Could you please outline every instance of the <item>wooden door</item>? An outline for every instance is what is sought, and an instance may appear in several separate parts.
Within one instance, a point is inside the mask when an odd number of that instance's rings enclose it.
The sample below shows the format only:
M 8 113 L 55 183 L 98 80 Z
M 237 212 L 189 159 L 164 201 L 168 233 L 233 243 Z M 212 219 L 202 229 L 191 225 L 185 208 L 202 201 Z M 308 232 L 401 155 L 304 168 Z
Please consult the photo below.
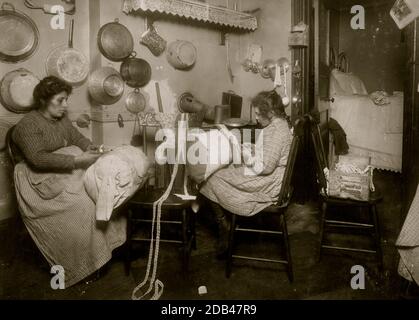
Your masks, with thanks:
M 328 141 L 328 122 L 330 102 L 329 101 L 329 89 L 330 59 L 329 55 L 330 49 L 330 11 L 326 6 L 324 0 L 316 0 L 313 2 L 314 14 L 314 76 L 314 102 L 315 108 L 319 113 L 320 126 L 324 144 L 327 151 Z
M 403 141 L 403 160 L 402 164 L 403 186 L 403 214 L 406 215 L 409 208 L 419 182 L 419 70 L 418 66 L 419 60 L 419 36 L 418 29 L 419 19 L 410 24 L 403 30 L 403 34 L 407 50 L 407 59 L 404 98 L 404 110 Z

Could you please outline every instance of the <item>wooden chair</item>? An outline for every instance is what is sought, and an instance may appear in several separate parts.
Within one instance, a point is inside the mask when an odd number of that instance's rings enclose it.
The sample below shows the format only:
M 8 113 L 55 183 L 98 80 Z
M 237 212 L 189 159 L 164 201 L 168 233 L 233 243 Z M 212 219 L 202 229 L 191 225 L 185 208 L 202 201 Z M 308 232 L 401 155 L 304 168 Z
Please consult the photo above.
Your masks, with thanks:
M 233 259 L 238 259 L 263 262 L 268 263 L 276 263 L 286 265 L 289 281 L 292 282 L 294 278 L 287 226 L 285 215 L 286 209 L 288 208 L 293 192 L 292 181 L 296 159 L 303 136 L 304 124 L 304 119 L 298 119 L 294 128 L 294 134 L 287 163 L 282 182 L 279 198 L 277 204 L 272 205 L 256 215 L 252 217 L 245 217 L 234 214 L 231 214 L 232 218 L 228 247 L 228 253 L 226 265 L 226 277 L 229 278 L 231 274 Z M 283 259 L 271 258 L 249 255 L 239 255 L 234 253 L 237 244 L 236 233 L 253 234 L 260 234 L 277 236 L 281 236 L 285 247 L 285 256 Z M 278 218 L 279 222 L 275 221 L 263 227 L 254 228 L 254 220 L 263 215 L 270 217 Z M 241 223 L 249 224 L 250 221 L 252 223 L 251 227 L 242 227 Z
M 310 130 L 311 138 L 314 148 L 316 160 L 316 168 L 318 180 L 320 188 L 320 196 L 322 212 L 320 224 L 320 236 L 319 259 L 320 261 L 323 249 L 327 249 L 372 254 L 376 255 L 376 259 L 380 270 L 383 266 L 383 259 L 381 245 L 381 236 L 377 208 L 377 203 L 382 202 L 382 197 L 378 191 L 371 192 L 368 201 L 361 201 L 328 196 L 326 192 L 327 188 L 327 182 L 324 170 L 327 166 L 327 160 L 321 138 L 319 125 L 310 117 L 306 117 L 310 123 Z M 326 229 L 349 230 L 366 233 L 374 240 L 374 248 L 357 248 L 346 246 L 338 246 L 330 244 L 326 244 Z M 369 222 L 367 223 L 356 221 L 334 220 L 328 218 L 330 209 L 335 208 L 341 208 L 343 207 L 361 210 L 365 210 L 368 215 Z
M 128 276 L 131 268 L 132 252 L 133 243 L 137 242 L 142 243 L 150 243 L 151 237 L 143 231 L 136 227 L 146 226 L 147 231 L 150 231 L 153 220 L 153 203 L 163 195 L 167 188 L 173 166 L 168 164 L 164 165 L 159 165 L 155 162 L 154 167 L 154 185 L 147 185 L 136 193 L 128 202 L 128 222 L 127 227 L 126 258 L 125 271 Z M 175 193 L 183 194 L 183 179 L 187 179 L 184 175 L 185 165 L 179 165 L 177 177 L 177 183 L 180 177 L 181 186 L 174 186 L 169 196 L 162 206 L 162 218 L 160 222 L 162 230 L 177 229 L 178 233 L 177 237 L 168 236 L 160 239 L 160 243 L 169 243 L 181 245 L 183 272 L 188 271 L 191 250 L 196 248 L 195 215 L 191 208 L 192 200 L 183 200 L 175 195 Z M 142 126 L 144 151 L 147 155 L 147 130 L 150 126 Z M 188 180 L 188 191 L 192 189 Z

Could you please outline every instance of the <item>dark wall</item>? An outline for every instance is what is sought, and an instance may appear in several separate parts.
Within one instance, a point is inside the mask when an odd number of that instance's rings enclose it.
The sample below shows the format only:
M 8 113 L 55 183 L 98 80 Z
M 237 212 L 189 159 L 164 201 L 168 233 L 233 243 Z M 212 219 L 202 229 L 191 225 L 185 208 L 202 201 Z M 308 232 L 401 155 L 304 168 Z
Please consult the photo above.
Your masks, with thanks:
M 340 26 L 339 30 L 340 36 L 339 46 L 340 52 L 344 51 L 348 57 L 350 65 L 349 70 L 359 76 L 364 82 L 369 93 L 378 90 L 384 90 L 390 93 L 403 90 L 403 84 L 405 60 L 405 46 L 402 42 L 401 30 L 399 30 L 389 14 L 389 12 L 394 2 L 392 0 L 387 3 L 371 6 L 365 6 L 365 30 L 353 30 L 350 25 L 350 21 L 353 16 L 350 12 L 350 7 L 340 12 Z M 358 4 L 362 4 L 361 0 Z

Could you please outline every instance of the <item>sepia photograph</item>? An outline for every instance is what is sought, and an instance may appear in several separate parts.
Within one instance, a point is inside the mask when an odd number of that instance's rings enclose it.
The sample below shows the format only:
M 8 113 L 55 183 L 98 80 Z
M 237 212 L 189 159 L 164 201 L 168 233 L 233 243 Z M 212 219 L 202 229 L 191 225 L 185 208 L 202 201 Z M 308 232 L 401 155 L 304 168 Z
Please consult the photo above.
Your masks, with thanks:
M 419 12 L 410 0 L 6 0 L 0 3 L 0 302 L 39 300 L 53 301 L 66 300 L 157 300 L 152 313 L 157 319 L 171 316 L 197 318 L 229 316 L 269 318 L 278 303 L 293 300 L 398 301 L 419 300 L 419 71 L 417 67 Z

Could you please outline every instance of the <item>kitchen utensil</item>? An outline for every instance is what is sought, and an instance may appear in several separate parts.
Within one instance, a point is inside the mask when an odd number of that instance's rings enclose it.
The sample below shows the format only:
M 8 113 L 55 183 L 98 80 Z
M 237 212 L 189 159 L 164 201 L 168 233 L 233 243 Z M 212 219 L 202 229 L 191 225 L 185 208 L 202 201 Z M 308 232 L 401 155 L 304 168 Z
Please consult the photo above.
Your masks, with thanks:
M 76 123 L 78 127 L 83 128 L 88 128 L 90 123 L 91 119 L 89 115 L 90 114 L 80 114 L 76 120 Z
M 195 99 L 195 98 L 191 93 L 187 92 L 186 92 L 182 94 L 181 94 L 178 99 L 178 108 L 180 112 L 189 113 L 197 113 L 201 112 L 207 108 L 207 106 L 199 101 Z
M 123 94 L 124 90 L 124 82 L 121 76 L 118 71 L 111 67 L 103 67 L 96 70 L 90 75 L 88 83 L 88 90 L 91 97 L 96 101 L 101 104 L 108 105 L 112 104 L 116 102 L 120 99 Z
M 260 72 L 261 76 L 266 79 L 272 78 L 272 76 L 275 72 L 275 66 L 276 68 L 275 61 L 272 59 L 265 59 L 262 64 Z
M 160 91 L 159 83 L 156 80 L 155 84 L 156 90 L 156 94 L 158 105 L 159 112 L 163 113 L 163 108 L 161 96 Z
M 55 5 L 56 4 L 49 4 L 37 5 L 31 0 L 24 0 L 24 2 L 25 6 L 31 9 L 41 9 L 45 12 L 44 13 L 50 14 L 54 14 L 57 12 L 53 12 L 52 9 Z M 64 8 L 64 13 L 70 15 L 74 15 L 75 11 L 75 4 L 74 0 L 72 1 L 66 1 L 62 0 L 62 3 L 59 4 Z
M 74 20 L 72 19 L 70 23 L 69 34 L 68 47 L 64 46 L 57 47 L 52 51 L 49 54 L 46 61 L 46 71 L 49 76 L 55 76 L 73 86 L 81 85 L 88 75 L 89 69 L 89 63 L 86 57 L 78 50 L 73 48 L 73 40 Z
M 167 43 L 157 32 L 154 26 L 150 25 L 148 29 L 141 35 L 140 43 L 146 46 L 153 54 L 153 55 L 158 56 L 163 53 L 166 48 Z
M 247 120 L 239 118 L 230 118 L 223 121 L 223 124 L 229 127 L 238 128 L 243 127 L 249 124 L 249 120 Z
M 277 60 L 277 64 L 283 68 L 284 69 L 284 73 L 288 72 L 288 71 L 290 68 L 290 63 L 288 59 L 284 57 L 281 58 Z
M 121 114 L 118 114 L 117 118 L 118 126 L 121 128 L 125 127 L 124 126 L 124 122 L 123 118 Z
M 230 41 L 228 35 L 229 34 L 225 34 L 226 40 L 226 53 L 227 69 L 229 76 L 229 78 L 232 84 L 234 81 L 234 76 L 231 65 L 230 56 Z
M 283 86 L 281 96 L 283 105 L 285 106 L 289 104 L 290 100 L 288 96 L 287 89 L 287 72 L 288 72 L 290 68 L 290 64 L 288 59 L 286 58 L 281 58 L 277 60 L 276 65 L 276 70 L 274 80 L 274 84 L 275 88 L 278 86 Z
M 33 91 L 35 87 L 39 82 L 39 79 L 31 72 L 25 69 L 21 68 L 16 70 L 15 70 L 8 73 L 4 76 L 0 84 L 0 101 L 5 108 L 14 113 L 22 113 L 29 112 L 33 106 Z
M 170 64 L 176 69 L 184 69 L 192 67 L 196 61 L 197 53 L 195 46 L 191 42 L 183 40 L 178 40 L 169 44 L 167 52 L 167 59 Z
M 128 111 L 134 114 L 137 114 L 145 109 L 146 103 L 146 101 L 143 95 L 137 87 L 133 92 L 129 93 L 125 101 L 125 106 Z
M 139 147 L 143 145 L 143 135 L 145 130 L 141 128 L 141 127 L 138 114 L 138 112 L 135 116 L 133 129 L 133 133 L 131 139 L 130 144 L 133 146 Z M 138 127 L 138 134 L 137 131 L 137 125 Z
M 231 109 L 230 105 L 217 105 L 215 106 L 214 123 L 217 124 L 222 124 L 224 121 L 225 120 L 230 118 L 231 116 Z
M 4 62 L 15 63 L 26 60 L 34 54 L 39 44 L 39 32 L 33 20 L 25 14 L 15 9 L 13 5 L 5 1 L 1 6 L 0 15 L 0 60 Z
M 244 71 L 248 72 L 252 69 L 253 63 L 251 59 L 245 59 L 242 64 Z
M 133 50 L 134 46 L 134 41 L 132 35 L 128 29 L 123 25 L 119 23 L 119 19 L 115 19 L 115 21 L 106 24 L 102 26 L 99 30 L 97 40 L 98 46 L 100 51 L 107 59 L 118 62 L 123 60 L 129 57 Z
M 126 82 L 128 86 L 135 88 L 142 87 L 146 85 L 150 81 L 151 77 L 151 73 L 152 73 L 150 64 L 144 59 L 136 58 L 136 53 L 137 52 L 133 51 L 128 58 L 123 61 L 120 67 L 120 73 L 122 77 Z

